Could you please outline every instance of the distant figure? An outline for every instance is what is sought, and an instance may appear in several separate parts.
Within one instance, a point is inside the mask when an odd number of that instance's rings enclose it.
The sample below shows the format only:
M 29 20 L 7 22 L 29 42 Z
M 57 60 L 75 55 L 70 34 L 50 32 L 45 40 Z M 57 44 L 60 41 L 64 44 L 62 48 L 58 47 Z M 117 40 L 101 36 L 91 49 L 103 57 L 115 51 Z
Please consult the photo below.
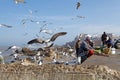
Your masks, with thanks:
M 101 37 L 102 45 L 104 46 L 106 44 L 107 36 L 106 32 L 103 32 L 102 36 Z
M 77 58 L 78 58 L 80 45 L 80 40 L 79 38 L 76 42 L 75 46 Z
M 90 44 L 91 42 L 90 37 L 86 37 L 84 41 L 81 43 L 78 56 L 78 64 L 82 63 L 89 57 L 94 54 L 93 48 L 92 48 Z
M 106 42 L 107 48 L 109 48 L 113 47 L 113 43 L 111 38 L 109 36 L 109 38 Z

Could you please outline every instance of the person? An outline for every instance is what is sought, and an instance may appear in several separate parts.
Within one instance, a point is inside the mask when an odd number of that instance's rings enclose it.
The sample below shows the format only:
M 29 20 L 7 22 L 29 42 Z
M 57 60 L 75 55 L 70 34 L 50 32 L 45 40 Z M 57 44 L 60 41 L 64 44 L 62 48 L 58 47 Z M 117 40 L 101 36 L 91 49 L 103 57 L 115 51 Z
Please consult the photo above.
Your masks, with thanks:
M 3 53 L 0 51 L 0 64 L 6 64 L 4 62 L 4 58 L 1 54 Z
M 89 43 L 92 48 L 94 48 L 94 43 L 91 39 L 90 42 L 91 43 Z
M 91 42 L 90 37 L 86 37 L 85 39 L 81 44 L 79 49 L 78 60 L 78 64 L 80 64 L 84 62 L 87 58 L 94 54 L 93 48 L 92 48 L 90 44 Z
M 106 42 L 107 48 L 112 48 L 113 47 L 112 38 L 111 40 L 110 36 Z
M 103 32 L 102 36 L 101 37 L 102 45 L 104 46 L 106 44 L 107 36 L 106 32 Z
M 78 59 L 79 50 L 80 46 L 80 40 L 79 38 L 76 42 L 75 47 L 76 51 L 76 55 Z

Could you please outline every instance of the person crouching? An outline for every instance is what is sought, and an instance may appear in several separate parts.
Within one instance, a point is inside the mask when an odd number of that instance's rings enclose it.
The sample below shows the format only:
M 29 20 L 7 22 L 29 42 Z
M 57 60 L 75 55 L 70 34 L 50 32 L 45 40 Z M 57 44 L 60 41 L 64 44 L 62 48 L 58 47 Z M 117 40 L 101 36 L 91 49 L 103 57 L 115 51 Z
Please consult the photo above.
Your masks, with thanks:
M 79 49 L 78 60 L 78 64 L 80 64 L 84 62 L 87 58 L 94 54 L 94 51 L 91 45 L 90 44 L 91 42 L 90 37 L 86 37 L 85 39 L 81 44 Z

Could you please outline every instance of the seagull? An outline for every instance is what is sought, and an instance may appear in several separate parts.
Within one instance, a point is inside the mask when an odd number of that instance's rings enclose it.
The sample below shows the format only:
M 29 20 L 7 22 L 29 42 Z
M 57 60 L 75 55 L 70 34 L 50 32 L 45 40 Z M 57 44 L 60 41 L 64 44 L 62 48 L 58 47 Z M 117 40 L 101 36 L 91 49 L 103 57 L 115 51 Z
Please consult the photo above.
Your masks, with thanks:
M 54 43 L 50 43 L 50 38 L 49 41 L 43 40 L 41 38 L 37 38 L 35 39 L 34 39 L 28 42 L 27 44 L 31 44 L 35 43 L 46 44 L 42 47 L 46 48 L 49 48 L 53 46 Z
M 21 49 L 21 47 L 15 46 L 9 46 L 11 47 L 7 47 L 9 48 L 4 51 L 8 51 L 9 49 L 18 50 L 16 49 Z
M 56 40 L 57 37 L 62 36 L 67 34 L 67 32 L 60 32 L 55 34 L 51 37 L 50 41 L 52 41 L 52 42 Z
M 27 21 L 31 20 L 27 18 L 21 20 L 22 25 L 25 25 Z
M 39 21 L 29 20 L 32 22 L 37 23 L 35 24 L 40 24 L 40 22 Z
M 23 0 L 14 0 L 16 4 L 21 3 L 19 2 L 23 3 L 27 3 Z
M 3 27 L 12 28 L 12 26 L 4 24 L 0 24 L 0 27 Z
M 77 9 L 81 6 L 80 2 L 77 2 L 77 6 L 76 9 Z
M 42 44 L 44 43 L 44 40 L 40 38 L 35 38 L 37 39 L 30 40 L 27 44 L 39 43 Z
M 33 12 L 37 13 L 39 11 L 35 10 L 33 11 L 29 9 L 29 13 L 32 14 L 33 14 Z
M 79 18 L 85 18 L 85 16 L 76 16 Z
M 46 40 L 44 40 L 40 38 L 36 38 L 32 40 L 30 40 L 27 44 L 40 43 L 41 44 L 45 43 L 54 42 L 55 41 L 57 37 L 62 36 L 67 34 L 67 32 L 61 32 L 54 34 L 50 39 Z
M 44 32 L 44 33 L 52 35 L 53 31 L 52 33 L 52 30 L 46 29 L 41 29 L 40 32 Z
M 84 19 L 87 17 L 84 16 L 77 16 L 73 18 L 70 19 L 73 20 L 82 19 L 80 18 Z

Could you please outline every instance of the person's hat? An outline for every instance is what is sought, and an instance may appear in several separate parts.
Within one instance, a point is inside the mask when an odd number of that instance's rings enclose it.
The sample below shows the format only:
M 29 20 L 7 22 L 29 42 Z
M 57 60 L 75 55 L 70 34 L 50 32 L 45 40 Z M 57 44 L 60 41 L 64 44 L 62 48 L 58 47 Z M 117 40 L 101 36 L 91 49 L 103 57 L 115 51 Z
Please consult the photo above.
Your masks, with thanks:
M 86 35 L 85 40 L 90 41 L 91 39 L 91 35 Z
M 90 35 L 85 36 L 91 38 L 93 36 Z

